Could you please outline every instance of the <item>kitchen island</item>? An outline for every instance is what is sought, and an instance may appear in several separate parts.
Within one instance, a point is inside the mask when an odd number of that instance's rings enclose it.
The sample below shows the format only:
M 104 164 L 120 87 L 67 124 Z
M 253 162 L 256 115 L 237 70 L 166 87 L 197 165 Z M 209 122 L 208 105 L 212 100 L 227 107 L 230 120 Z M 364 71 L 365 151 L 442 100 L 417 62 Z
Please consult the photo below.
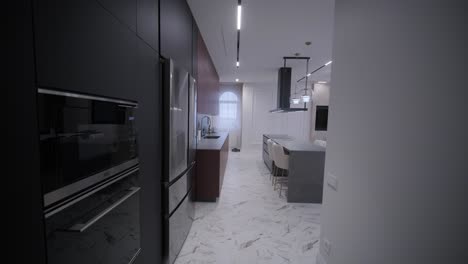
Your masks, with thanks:
M 217 133 L 212 133 L 208 135 L 211 138 L 203 138 L 197 142 L 196 162 L 195 191 L 195 198 L 197 201 L 214 202 L 219 198 L 221 192 L 229 151 L 229 134 L 226 132 L 221 132 Z
M 263 154 L 264 162 L 271 171 L 272 163 L 268 156 L 267 140 L 270 139 L 284 147 L 285 151 L 289 156 L 288 184 L 287 199 L 288 202 L 303 203 L 321 203 L 322 201 L 324 176 L 325 154 L 325 148 L 308 141 L 297 140 L 286 135 L 273 135 L 265 134 L 263 137 Z

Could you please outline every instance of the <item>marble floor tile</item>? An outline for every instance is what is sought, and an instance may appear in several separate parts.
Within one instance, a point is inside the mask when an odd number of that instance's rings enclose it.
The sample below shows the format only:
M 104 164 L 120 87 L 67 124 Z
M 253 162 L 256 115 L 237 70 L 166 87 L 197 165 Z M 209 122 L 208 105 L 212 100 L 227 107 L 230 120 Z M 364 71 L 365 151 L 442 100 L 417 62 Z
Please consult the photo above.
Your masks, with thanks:
M 196 203 L 196 216 L 190 232 L 180 253 L 175 264 L 202 263 L 238 264 L 251 263 L 275 263 L 314 264 L 319 245 L 318 241 L 320 230 L 320 204 L 309 204 L 287 203 L 284 197 L 279 197 L 278 192 L 273 190 L 269 177 L 269 173 L 263 162 L 260 150 L 243 150 L 239 153 L 230 152 L 220 199 L 215 203 Z

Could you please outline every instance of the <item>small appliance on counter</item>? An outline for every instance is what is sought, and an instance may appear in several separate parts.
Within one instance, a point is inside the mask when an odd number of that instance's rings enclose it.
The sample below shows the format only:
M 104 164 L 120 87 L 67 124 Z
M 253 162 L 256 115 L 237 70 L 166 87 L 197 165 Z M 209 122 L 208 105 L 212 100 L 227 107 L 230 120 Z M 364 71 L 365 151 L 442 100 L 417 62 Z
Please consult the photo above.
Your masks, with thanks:
M 129 264 L 136 260 L 140 252 L 140 219 L 139 200 L 137 135 L 135 125 L 135 111 L 137 103 L 130 101 L 38 88 L 38 113 L 40 135 L 39 137 L 41 177 L 43 193 L 46 236 L 47 258 L 49 264 L 83 264 Z

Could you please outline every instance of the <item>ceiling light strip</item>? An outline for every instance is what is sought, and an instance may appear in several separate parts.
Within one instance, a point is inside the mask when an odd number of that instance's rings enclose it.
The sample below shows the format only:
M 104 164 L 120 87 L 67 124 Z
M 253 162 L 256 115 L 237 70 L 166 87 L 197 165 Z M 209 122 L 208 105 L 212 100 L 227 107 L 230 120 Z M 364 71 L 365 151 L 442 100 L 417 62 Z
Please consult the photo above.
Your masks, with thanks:
M 239 63 L 239 57 L 240 41 L 240 32 L 238 29 L 237 34 L 237 60 Z
M 241 28 L 241 21 L 242 7 L 240 1 L 239 2 L 237 9 L 237 30 L 240 30 Z
M 237 13 L 237 50 L 236 65 L 237 69 L 240 65 L 240 61 L 239 57 L 240 51 L 239 53 L 240 47 L 240 33 L 241 25 L 242 13 L 242 9 L 241 0 L 238 0 Z
M 327 66 L 331 64 L 333 62 L 331 61 L 330 61 L 326 63 L 313 71 L 307 74 L 305 74 L 307 75 L 303 77 L 296 81 L 299 82 L 303 80 L 303 79 L 307 79 L 307 77 L 308 77 L 314 73 Z

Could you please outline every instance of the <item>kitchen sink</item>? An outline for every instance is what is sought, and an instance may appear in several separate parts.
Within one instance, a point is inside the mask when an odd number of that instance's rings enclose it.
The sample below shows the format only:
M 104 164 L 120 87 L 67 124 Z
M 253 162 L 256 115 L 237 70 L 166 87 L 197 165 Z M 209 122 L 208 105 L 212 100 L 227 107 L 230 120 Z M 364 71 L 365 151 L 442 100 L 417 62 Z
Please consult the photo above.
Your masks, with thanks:
M 214 136 L 204 136 L 205 139 L 215 139 L 220 138 L 220 136 L 216 136 L 212 135 Z

